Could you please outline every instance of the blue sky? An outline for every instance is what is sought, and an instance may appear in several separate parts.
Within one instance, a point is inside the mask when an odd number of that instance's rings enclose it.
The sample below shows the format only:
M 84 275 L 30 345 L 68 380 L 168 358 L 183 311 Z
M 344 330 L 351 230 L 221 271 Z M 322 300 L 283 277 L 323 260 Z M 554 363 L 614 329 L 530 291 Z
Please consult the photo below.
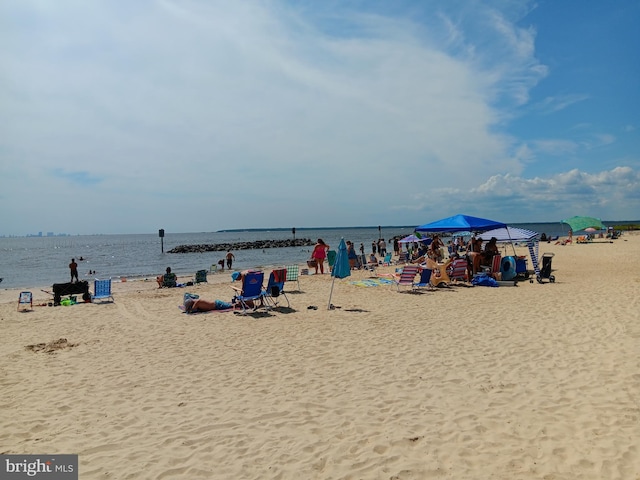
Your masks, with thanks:
M 0 235 L 20 235 L 40 231 L 79 233 L 197 232 L 233 228 L 417 225 L 460 213 L 511 223 L 559 221 L 577 214 L 612 220 L 640 220 L 640 28 L 640 3 L 635 0 L 565 2 L 492 0 L 350 1 L 218 1 L 214 0 L 68 1 L 3 0 L 0 5 Z

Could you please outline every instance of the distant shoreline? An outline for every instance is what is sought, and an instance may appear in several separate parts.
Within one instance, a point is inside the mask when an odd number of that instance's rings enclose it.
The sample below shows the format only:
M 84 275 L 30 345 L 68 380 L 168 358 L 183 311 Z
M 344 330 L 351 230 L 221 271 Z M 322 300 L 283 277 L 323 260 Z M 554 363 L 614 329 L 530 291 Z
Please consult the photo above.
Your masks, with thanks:
M 295 231 L 326 230 L 355 230 L 382 229 L 386 230 L 393 229 L 417 228 L 415 225 L 394 226 L 383 226 L 367 226 L 345 227 L 295 227 Z M 619 220 L 615 221 L 601 221 L 605 224 L 618 230 L 630 231 L 640 229 L 640 221 L 636 220 Z M 281 227 L 276 228 L 250 228 L 228 229 L 217 230 L 215 233 L 230 233 L 253 232 L 275 232 L 284 231 L 291 232 L 293 228 Z M 554 223 L 563 224 L 563 222 L 517 222 L 507 224 L 510 226 L 517 225 L 544 225 Z
M 323 230 L 350 230 L 373 229 L 382 228 L 380 229 L 409 228 L 415 228 L 415 225 L 408 225 L 406 226 L 367 226 L 345 227 L 295 227 L 296 231 Z M 250 228 L 230 229 L 218 230 L 214 233 L 227 233 L 250 232 L 289 231 L 290 232 L 292 228 L 281 227 L 279 228 Z

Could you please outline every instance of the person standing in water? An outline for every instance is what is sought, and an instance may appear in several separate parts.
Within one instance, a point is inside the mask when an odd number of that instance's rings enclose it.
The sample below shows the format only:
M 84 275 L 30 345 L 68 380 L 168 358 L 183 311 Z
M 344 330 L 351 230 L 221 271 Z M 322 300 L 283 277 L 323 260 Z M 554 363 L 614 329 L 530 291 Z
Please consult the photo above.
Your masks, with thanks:
M 235 258 L 234 254 L 230 251 L 232 250 L 228 250 L 226 256 L 226 261 L 228 270 L 230 270 L 232 269 L 232 265 Z

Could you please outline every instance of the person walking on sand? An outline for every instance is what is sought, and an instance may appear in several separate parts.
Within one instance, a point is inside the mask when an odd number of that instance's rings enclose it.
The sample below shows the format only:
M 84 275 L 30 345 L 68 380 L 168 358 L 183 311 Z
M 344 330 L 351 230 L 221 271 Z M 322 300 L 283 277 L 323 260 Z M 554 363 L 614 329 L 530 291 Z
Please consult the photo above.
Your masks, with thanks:
M 386 243 L 384 239 L 382 238 L 380 238 L 378 242 L 378 250 L 379 252 L 381 257 L 384 257 L 386 254 Z
M 230 251 L 232 250 L 228 250 L 226 256 L 226 261 L 228 270 L 230 270 L 232 269 L 232 265 L 235 258 L 234 254 Z
M 73 257 L 69 266 L 71 278 L 71 283 L 73 283 L 74 278 L 74 276 L 77 283 L 79 281 L 78 274 L 78 266 Z
M 324 275 L 324 261 L 327 256 L 327 252 L 330 247 L 323 240 L 319 238 L 316 243 L 312 252 L 311 257 L 315 262 L 315 274 L 318 274 L 318 269 L 320 269 L 320 273 Z

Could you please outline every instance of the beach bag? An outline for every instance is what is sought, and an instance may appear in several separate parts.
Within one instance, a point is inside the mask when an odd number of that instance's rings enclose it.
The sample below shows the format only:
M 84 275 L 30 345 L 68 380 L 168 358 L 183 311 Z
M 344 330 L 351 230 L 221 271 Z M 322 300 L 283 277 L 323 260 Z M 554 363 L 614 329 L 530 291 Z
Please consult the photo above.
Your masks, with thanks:
M 185 304 L 188 299 L 190 299 L 195 300 L 199 298 L 199 295 L 190 293 L 185 293 L 183 297 L 183 305 Z
M 308 267 L 313 268 L 317 267 L 316 266 L 316 260 L 314 259 L 310 259 L 312 260 L 308 260 L 307 263 Z

